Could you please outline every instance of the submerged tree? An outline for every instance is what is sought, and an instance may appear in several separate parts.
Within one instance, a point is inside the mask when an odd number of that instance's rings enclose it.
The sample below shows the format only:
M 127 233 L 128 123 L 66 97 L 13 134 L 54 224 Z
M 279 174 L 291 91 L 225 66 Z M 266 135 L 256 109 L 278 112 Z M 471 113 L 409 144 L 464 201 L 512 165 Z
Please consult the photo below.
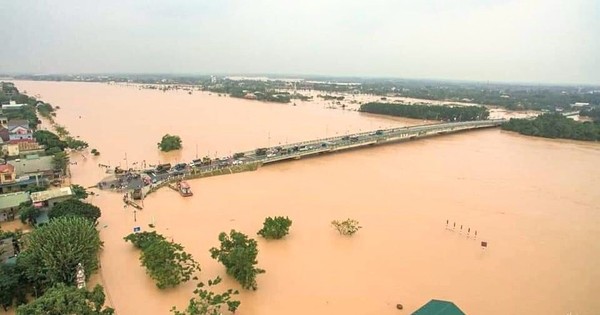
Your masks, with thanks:
M 161 140 L 157 145 L 160 150 L 166 152 L 174 150 L 177 150 L 182 148 L 182 141 L 180 137 L 175 135 L 173 135 L 167 134 L 163 136 Z
M 133 242 L 134 246 L 142 250 L 140 258 L 141 263 L 146 269 L 147 274 L 156 281 L 157 287 L 161 289 L 169 287 L 174 287 L 181 283 L 191 279 L 195 271 L 200 271 L 200 267 L 190 254 L 186 253 L 180 244 L 167 241 L 163 236 L 154 232 L 143 232 L 141 233 L 134 233 L 127 236 L 123 239 Z
M 114 310 L 108 307 L 104 309 L 105 295 L 102 286 L 98 285 L 91 291 L 61 284 L 57 285 L 47 290 L 44 295 L 27 304 L 17 308 L 16 315 L 61 315 L 70 314 L 93 315 L 110 315 L 114 314 Z
M 177 315 L 220 315 L 222 314 L 221 310 L 225 305 L 229 311 L 234 313 L 240 305 L 240 302 L 236 300 L 232 300 L 232 296 L 240 293 L 236 290 L 229 289 L 221 294 L 216 294 L 209 288 L 219 284 L 222 280 L 219 276 L 214 279 L 208 281 L 208 287 L 205 288 L 205 284 L 202 282 L 199 283 L 194 291 L 195 297 L 189 300 L 189 303 L 185 310 L 179 311 L 176 307 L 172 307 L 171 312 Z
M 350 236 L 354 234 L 360 229 L 362 228 L 357 220 L 349 219 L 343 221 L 335 220 L 330 223 L 337 229 L 340 234 Z
M 87 198 L 89 194 L 85 188 L 79 185 L 75 184 L 73 184 L 72 186 L 71 184 L 71 189 L 76 199 L 85 199 Z
M 273 218 L 271 217 L 266 218 L 263 224 L 263 228 L 256 233 L 268 239 L 280 239 L 286 235 L 287 235 L 289 231 L 289 227 L 291 226 L 292 222 L 288 217 L 277 216 Z
M 232 230 L 229 235 L 223 232 L 219 234 L 220 248 L 210 248 L 211 257 L 221 262 L 226 268 L 227 274 L 231 275 L 241 284 L 243 288 L 248 289 L 257 290 L 256 276 L 266 271 L 255 267 L 257 263 L 256 257 L 258 253 L 257 244 L 254 239 L 250 239 L 245 234 Z

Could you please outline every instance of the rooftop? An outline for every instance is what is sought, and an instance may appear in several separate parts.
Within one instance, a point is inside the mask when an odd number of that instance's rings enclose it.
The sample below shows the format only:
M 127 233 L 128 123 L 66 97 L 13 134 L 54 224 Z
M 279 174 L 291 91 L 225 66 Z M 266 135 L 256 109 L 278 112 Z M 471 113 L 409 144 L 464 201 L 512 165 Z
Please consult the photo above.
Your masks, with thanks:
M 62 188 L 31 193 L 31 200 L 35 203 L 41 202 L 56 198 L 63 197 L 71 196 L 74 194 L 73 193 L 70 187 L 62 187 Z
M 14 192 L 16 193 L 12 193 L 4 194 L 0 195 L 0 210 L 5 209 L 16 207 L 17 207 L 23 202 L 29 201 L 30 200 L 30 196 L 28 192 Z
M 13 120 L 9 120 L 8 123 L 8 129 L 11 130 L 19 126 L 23 126 L 27 128 L 29 128 L 29 121 L 27 120 L 19 119 L 15 119 Z
M 52 156 L 41 156 L 43 157 L 36 156 L 29 157 L 29 155 L 26 159 L 24 159 L 9 161 L 8 163 L 13 165 L 15 168 L 17 176 L 21 176 L 27 174 L 39 173 L 53 170 Z
M 449 301 L 436 300 L 432 300 L 411 314 L 412 315 L 465 315 L 465 313 L 460 310 L 454 303 Z
M 15 169 L 13 165 L 9 164 L 0 164 L 0 173 L 14 173 L 14 169 Z

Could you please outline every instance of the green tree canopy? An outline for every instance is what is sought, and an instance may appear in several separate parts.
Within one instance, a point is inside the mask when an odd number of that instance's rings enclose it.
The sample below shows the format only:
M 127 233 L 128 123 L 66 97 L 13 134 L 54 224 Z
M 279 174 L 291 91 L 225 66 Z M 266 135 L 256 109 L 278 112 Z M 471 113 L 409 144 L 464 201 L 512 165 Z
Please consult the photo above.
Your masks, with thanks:
M 189 304 L 185 310 L 181 311 L 177 310 L 175 306 L 170 310 L 176 315 L 222 315 L 221 308 L 226 306 L 230 312 L 235 313 L 241 302 L 232 299 L 232 296 L 240 293 L 231 289 L 229 289 L 221 294 L 217 294 L 211 291 L 210 287 L 218 285 L 223 280 L 219 277 L 208 281 L 208 287 L 202 282 L 199 283 L 194 291 L 195 297 L 189 300 Z
M 286 235 L 287 235 L 289 231 L 289 227 L 291 226 L 292 222 L 288 217 L 277 216 L 273 218 L 271 217 L 266 218 L 263 224 L 263 228 L 256 233 L 268 239 L 280 239 Z
M 592 141 L 600 141 L 600 123 L 586 122 L 578 122 L 568 118 L 559 113 L 548 113 L 536 117 L 535 119 L 517 119 L 513 118 L 502 125 L 502 129 L 506 130 L 515 131 L 521 134 L 549 138 L 557 138 Z
M 69 155 L 67 153 L 60 151 L 62 152 L 58 152 L 53 156 L 52 160 L 52 163 L 54 170 L 59 171 L 63 174 L 66 174 L 66 171 L 70 161 Z
M 40 209 L 34 207 L 31 201 L 27 201 L 22 203 L 19 205 L 19 213 L 20 219 L 22 223 L 27 224 L 34 225 L 36 219 L 41 213 Z
M 219 234 L 220 248 L 210 248 L 211 257 L 222 263 L 226 268 L 227 274 L 231 275 L 241 284 L 243 288 L 248 289 L 257 290 L 256 276 L 266 271 L 255 267 L 257 263 L 256 258 L 258 254 L 257 244 L 255 240 L 248 238 L 248 236 L 235 230 L 231 230 L 229 235 L 223 232 Z
M 63 141 L 55 134 L 49 131 L 45 130 L 36 130 L 33 134 L 33 136 L 38 143 L 45 146 L 47 149 L 47 151 L 53 148 L 58 148 L 60 152 L 67 147 L 67 143 Z
M 166 152 L 174 150 L 177 150 L 182 148 L 182 141 L 180 137 L 175 135 L 173 135 L 167 134 L 163 136 L 161 140 L 157 145 L 160 150 Z
M 430 105 L 408 105 L 388 103 L 381 103 L 374 102 L 370 103 L 367 103 L 360 106 L 360 111 L 364 112 L 421 119 L 452 121 L 464 121 L 483 120 L 488 118 L 489 112 L 486 107 L 476 106 L 458 106 L 454 107 L 450 106 Z
M 99 208 L 94 205 L 89 203 L 83 202 L 77 199 L 68 199 L 70 200 L 63 201 L 56 204 L 49 210 L 48 215 L 49 219 L 54 219 L 67 216 L 77 216 L 82 217 L 88 219 L 95 224 L 97 223 L 97 219 L 101 216 L 101 212 Z
M 98 285 L 91 291 L 61 284 L 57 285 L 47 290 L 44 295 L 36 299 L 30 303 L 17 308 L 16 315 L 68 315 L 72 314 L 83 315 L 113 315 L 115 311 L 111 308 L 104 308 L 105 296 L 102 286 Z
M 21 273 L 16 265 L 6 264 L 0 263 L 0 304 L 6 312 L 9 307 L 13 305 L 15 300 L 24 300 L 25 296 L 25 292 L 21 284 Z
M 80 262 L 83 266 L 87 277 L 98 269 L 98 252 L 102 245 L 98 232 L 91 221 L 83 217 L 67 216 L 52 220 L 47 224 L 33 231 L 24 239 L 28 262 L 26 265 L 29 270 L 24 270 L 31 276 L 36 274 L 44 276 L 50 285 L 61 283 L 73 284 L 75 280 L 76 267 Z
M 86 199 L 88 196 L 89 195 L 85 188 L 79 185 L 75 184 L 71 185 L 71 187 L 76 199 Z
M 141 264 L 146 267 L 146 271 L 149 276 L 156 281 L 157 287 L 161 289 L 170 287 L 174 287 L 181 283 L 191 279 L 195 271 L 200 271 L 200 267 L 190 254 L 186 253 L 180 244 L 169 242 L 160 235 L 154 232 L 143 232 L 141 233 L 134 233 L 129 235 L 124 238 L 126 241 L 130 241 L 138 248 L 142 250 L 140 258 Z

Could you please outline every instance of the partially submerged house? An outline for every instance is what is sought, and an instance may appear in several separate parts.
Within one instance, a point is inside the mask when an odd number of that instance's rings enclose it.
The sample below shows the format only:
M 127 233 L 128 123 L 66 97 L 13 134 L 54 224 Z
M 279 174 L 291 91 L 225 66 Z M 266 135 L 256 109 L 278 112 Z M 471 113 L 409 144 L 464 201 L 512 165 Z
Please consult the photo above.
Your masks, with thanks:
M 30 194 L 27 192 L 13 192 L 15 193 L 0 194 L 0 222 L 5 221 L 10 221 L 14 220 L 18 213 L 19 205 L 24 202 L 30 201 Z
M 46 210 L 51 208 L 57 203 L 73 198 L 74 194 L 71 187 L 64 187 L 55 189 L 37 192 L 33 192 L 30 196 L 33 203 L 34 207 L 44 209 Z

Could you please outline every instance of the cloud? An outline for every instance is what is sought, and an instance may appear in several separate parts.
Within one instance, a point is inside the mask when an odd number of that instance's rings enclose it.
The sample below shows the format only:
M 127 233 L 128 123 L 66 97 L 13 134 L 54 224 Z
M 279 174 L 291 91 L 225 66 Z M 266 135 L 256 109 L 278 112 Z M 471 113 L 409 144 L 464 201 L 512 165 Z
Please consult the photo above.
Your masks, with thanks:
M 456 1 L 426 0 L 416 1 L 396 0 L 344 1 L 340 0 L 318 1 L 241 0 L 167 1 L 44 1 L 22 0 L 4 3 L 0 16 L 4 26 L 0 31 L 0 72 L 80 73 L 87 72 L 236 73 L 285 73 L 483 80 L 600 83 L 600 67 L 597 56 L 600 46 L 600 4 L 592 0 L 559 1 L 555 0 L 468 0 Z

